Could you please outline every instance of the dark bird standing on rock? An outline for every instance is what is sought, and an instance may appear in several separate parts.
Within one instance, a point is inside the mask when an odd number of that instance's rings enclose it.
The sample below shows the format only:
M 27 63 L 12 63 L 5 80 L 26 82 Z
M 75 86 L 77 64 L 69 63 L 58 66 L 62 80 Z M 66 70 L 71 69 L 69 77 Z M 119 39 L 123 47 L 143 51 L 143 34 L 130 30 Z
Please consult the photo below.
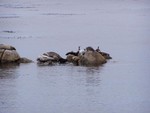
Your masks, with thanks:
M 71 52 L 66 53 L 67 57 L 68 58 L 66 58 L 68 62 L 73 63 L 75 65 L 79 65 L 79 61 L 78 63 L 79 59 L 79 57 L 82 51 L 80 48 L 80 45 L 78 48 L 78 51 L 76 52 L 71 51 Z
M 99 48 L 99 45 L 98 48 L 95 50 L 98 52 L 105 58 L 108 59 L 112 59 L 112 58 L 109 54 L 105 52 L 101 52 Z
M 78 56 L 80 51 L 80 45 L 78 48 L 78 51 L 76 52 L 71 51 L 71 52 L 66 53 L 66 55 L 72 54 L 70 55 Z

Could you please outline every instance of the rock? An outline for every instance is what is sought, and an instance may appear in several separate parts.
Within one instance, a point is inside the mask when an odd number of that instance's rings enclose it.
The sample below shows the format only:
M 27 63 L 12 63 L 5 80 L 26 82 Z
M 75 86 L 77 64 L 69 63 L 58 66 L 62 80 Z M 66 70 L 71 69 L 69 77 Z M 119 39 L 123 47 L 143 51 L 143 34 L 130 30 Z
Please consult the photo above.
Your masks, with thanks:
M 103 64 L 107 62 L 105 58 L 100 54 L 98 53 L 100 52 L 98 52 L 91 47 L 87 47 L 83 52 L 83 49 L 81 53 L 80 51 L 78 55 L 74 54 L 71 54 L 74 52 L 69 52 L 65 55 L 67 55 L 67 59 L 69 63 L 70 62 L 76 65 L 85 66 L 98 66 Z
M 36 63 L 40 66 L 44 66 L 53 65 L 53 62 L 51 61 L 48 61 L 44 62 L 38 62 Z
M 23 57 L 19 59 L 19 63 L 32 63 L 33 61 L 27 58 Z
M 69 54 L 68 54 L 66 59 L 68 59 L 66 60 L 70 63 L 73 63 L 75 65 L 79 65 L 79 63 L 78 63 L 80 58 L 78 58 L 80 57 L 75 55 Z
M 102 55 L 95 51 L 86 51 L 85 54 L 80 56 L 79 65 L 86 66 L 99 66 L 107 62 L 106 60 Z
M 8 45 L 0 44 L 0 63 L 28 63 L 32 62 L 32 61 L 28 59 L 23 57 L 21 58 L 17 51 L 16 51 L 15 47 Z
M 105 58 L 95 50 L 91 47 L 87 47 L 85 50 L 84 54 L 80 55 L 79 58 L 79 65 L 84 66 L 99 66 L 107 62 Z
M 18 61 L 20 58 L 20 57 L 16 50 L 12 50 L 0 49 L 0 61 L 1 63 L 14 62 Z

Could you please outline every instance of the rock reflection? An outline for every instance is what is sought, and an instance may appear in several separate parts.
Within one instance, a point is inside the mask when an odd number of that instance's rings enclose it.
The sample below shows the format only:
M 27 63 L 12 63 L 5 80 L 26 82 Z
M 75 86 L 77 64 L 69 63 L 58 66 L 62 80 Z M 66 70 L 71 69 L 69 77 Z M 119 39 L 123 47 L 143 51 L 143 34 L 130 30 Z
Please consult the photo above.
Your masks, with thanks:
M 99 86 L 100 85 L 101 77 L 101 73 L 103 69 L 103 67 L 101 66 L 99 67 L 82 67 L 78 68 L 78 70 L 77 74 L 81 76 L 82 78 L 83 76 L 82 80 L 84 81 L 84 85 L 87 86 L 94 86 L 92 87 Z
M 96 86 L 100 85 L 101 78 L 100 77 L 100 72 L 102 68 L 103 67 L 88 67 L 86 70 L 86 75 L 87 73 L 86 80 L 86 86 Z
M 19 16 L 15 14 L 3 14 L 5 15 L 1 14 L 0 17 L 0 19 L 6 19 L 11 18 L 9 19 L 15 18 L 19 18 Z
M 100 73 L 100 72 L 102 68 L 101 66 L 99 67 L 100 66 L 96 67 L 87 67 L 86 69 L 86 73 L 91 75 L 92 74 Z
M 16 73 L 16 69 L 20 66 L 19 65 L 18 63 L 8 63 L 6 64 L 0 64 L 0 79 L 4 79 L 13 78 L 17 78 L 18 76 L 17 71 Z
M 100 85 L 100 80 L 101 82 L 100 77 L 101 76 L 87 76 L 86 81 L 86 86 L 96 86 Z

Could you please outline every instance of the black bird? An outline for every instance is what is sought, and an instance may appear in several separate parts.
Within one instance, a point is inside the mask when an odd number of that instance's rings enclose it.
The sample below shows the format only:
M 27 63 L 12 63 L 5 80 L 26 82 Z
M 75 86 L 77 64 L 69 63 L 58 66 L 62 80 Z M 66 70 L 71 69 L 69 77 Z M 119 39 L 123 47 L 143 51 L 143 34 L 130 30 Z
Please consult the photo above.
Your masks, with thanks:
M 79 45 L 78 50 L 79 51 L 75 52 L 71 51 L 71 52 L 66 53 L 66 55 L 72 54 L 70 55 L 78 56 L 79 55 L 80 47 Z
M 112 58 L 109 54 L 105 52 L 101 52 L 99 48 L 99 45 L 98 48 L 95 50 L 98 52 L 105 58 L 108 59 L 112 59 Z

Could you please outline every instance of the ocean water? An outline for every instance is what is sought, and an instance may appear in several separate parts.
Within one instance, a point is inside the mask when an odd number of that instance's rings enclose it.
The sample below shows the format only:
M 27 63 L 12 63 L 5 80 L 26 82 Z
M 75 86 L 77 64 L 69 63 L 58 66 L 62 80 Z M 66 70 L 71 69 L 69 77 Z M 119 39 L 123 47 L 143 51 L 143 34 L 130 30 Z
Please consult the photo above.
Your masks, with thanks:
M 31 59 L 35 62 L 30 64 L 10 65 L 0 65 L 0 113 L 82 113 L 150 113 L 150 53 L 150 2 L 149 0 L 77 0 L 0 0 L 0 43 L 7 44 L 14 46 L 22 57 L 26 57 Z M 101 50 L 109 53 L 113 57 L 107 63 L 99 67 L 86 67 L 67 65 L 45 66 L 38 66 L 36 63 L 36 58 L 44 52 L 53 51 L 58 53 L 65 58 L 65 54 L 69 51 L 77 51 L 79 45 L 83 49 L 88 46 L 96 48 L 99 46 Z

